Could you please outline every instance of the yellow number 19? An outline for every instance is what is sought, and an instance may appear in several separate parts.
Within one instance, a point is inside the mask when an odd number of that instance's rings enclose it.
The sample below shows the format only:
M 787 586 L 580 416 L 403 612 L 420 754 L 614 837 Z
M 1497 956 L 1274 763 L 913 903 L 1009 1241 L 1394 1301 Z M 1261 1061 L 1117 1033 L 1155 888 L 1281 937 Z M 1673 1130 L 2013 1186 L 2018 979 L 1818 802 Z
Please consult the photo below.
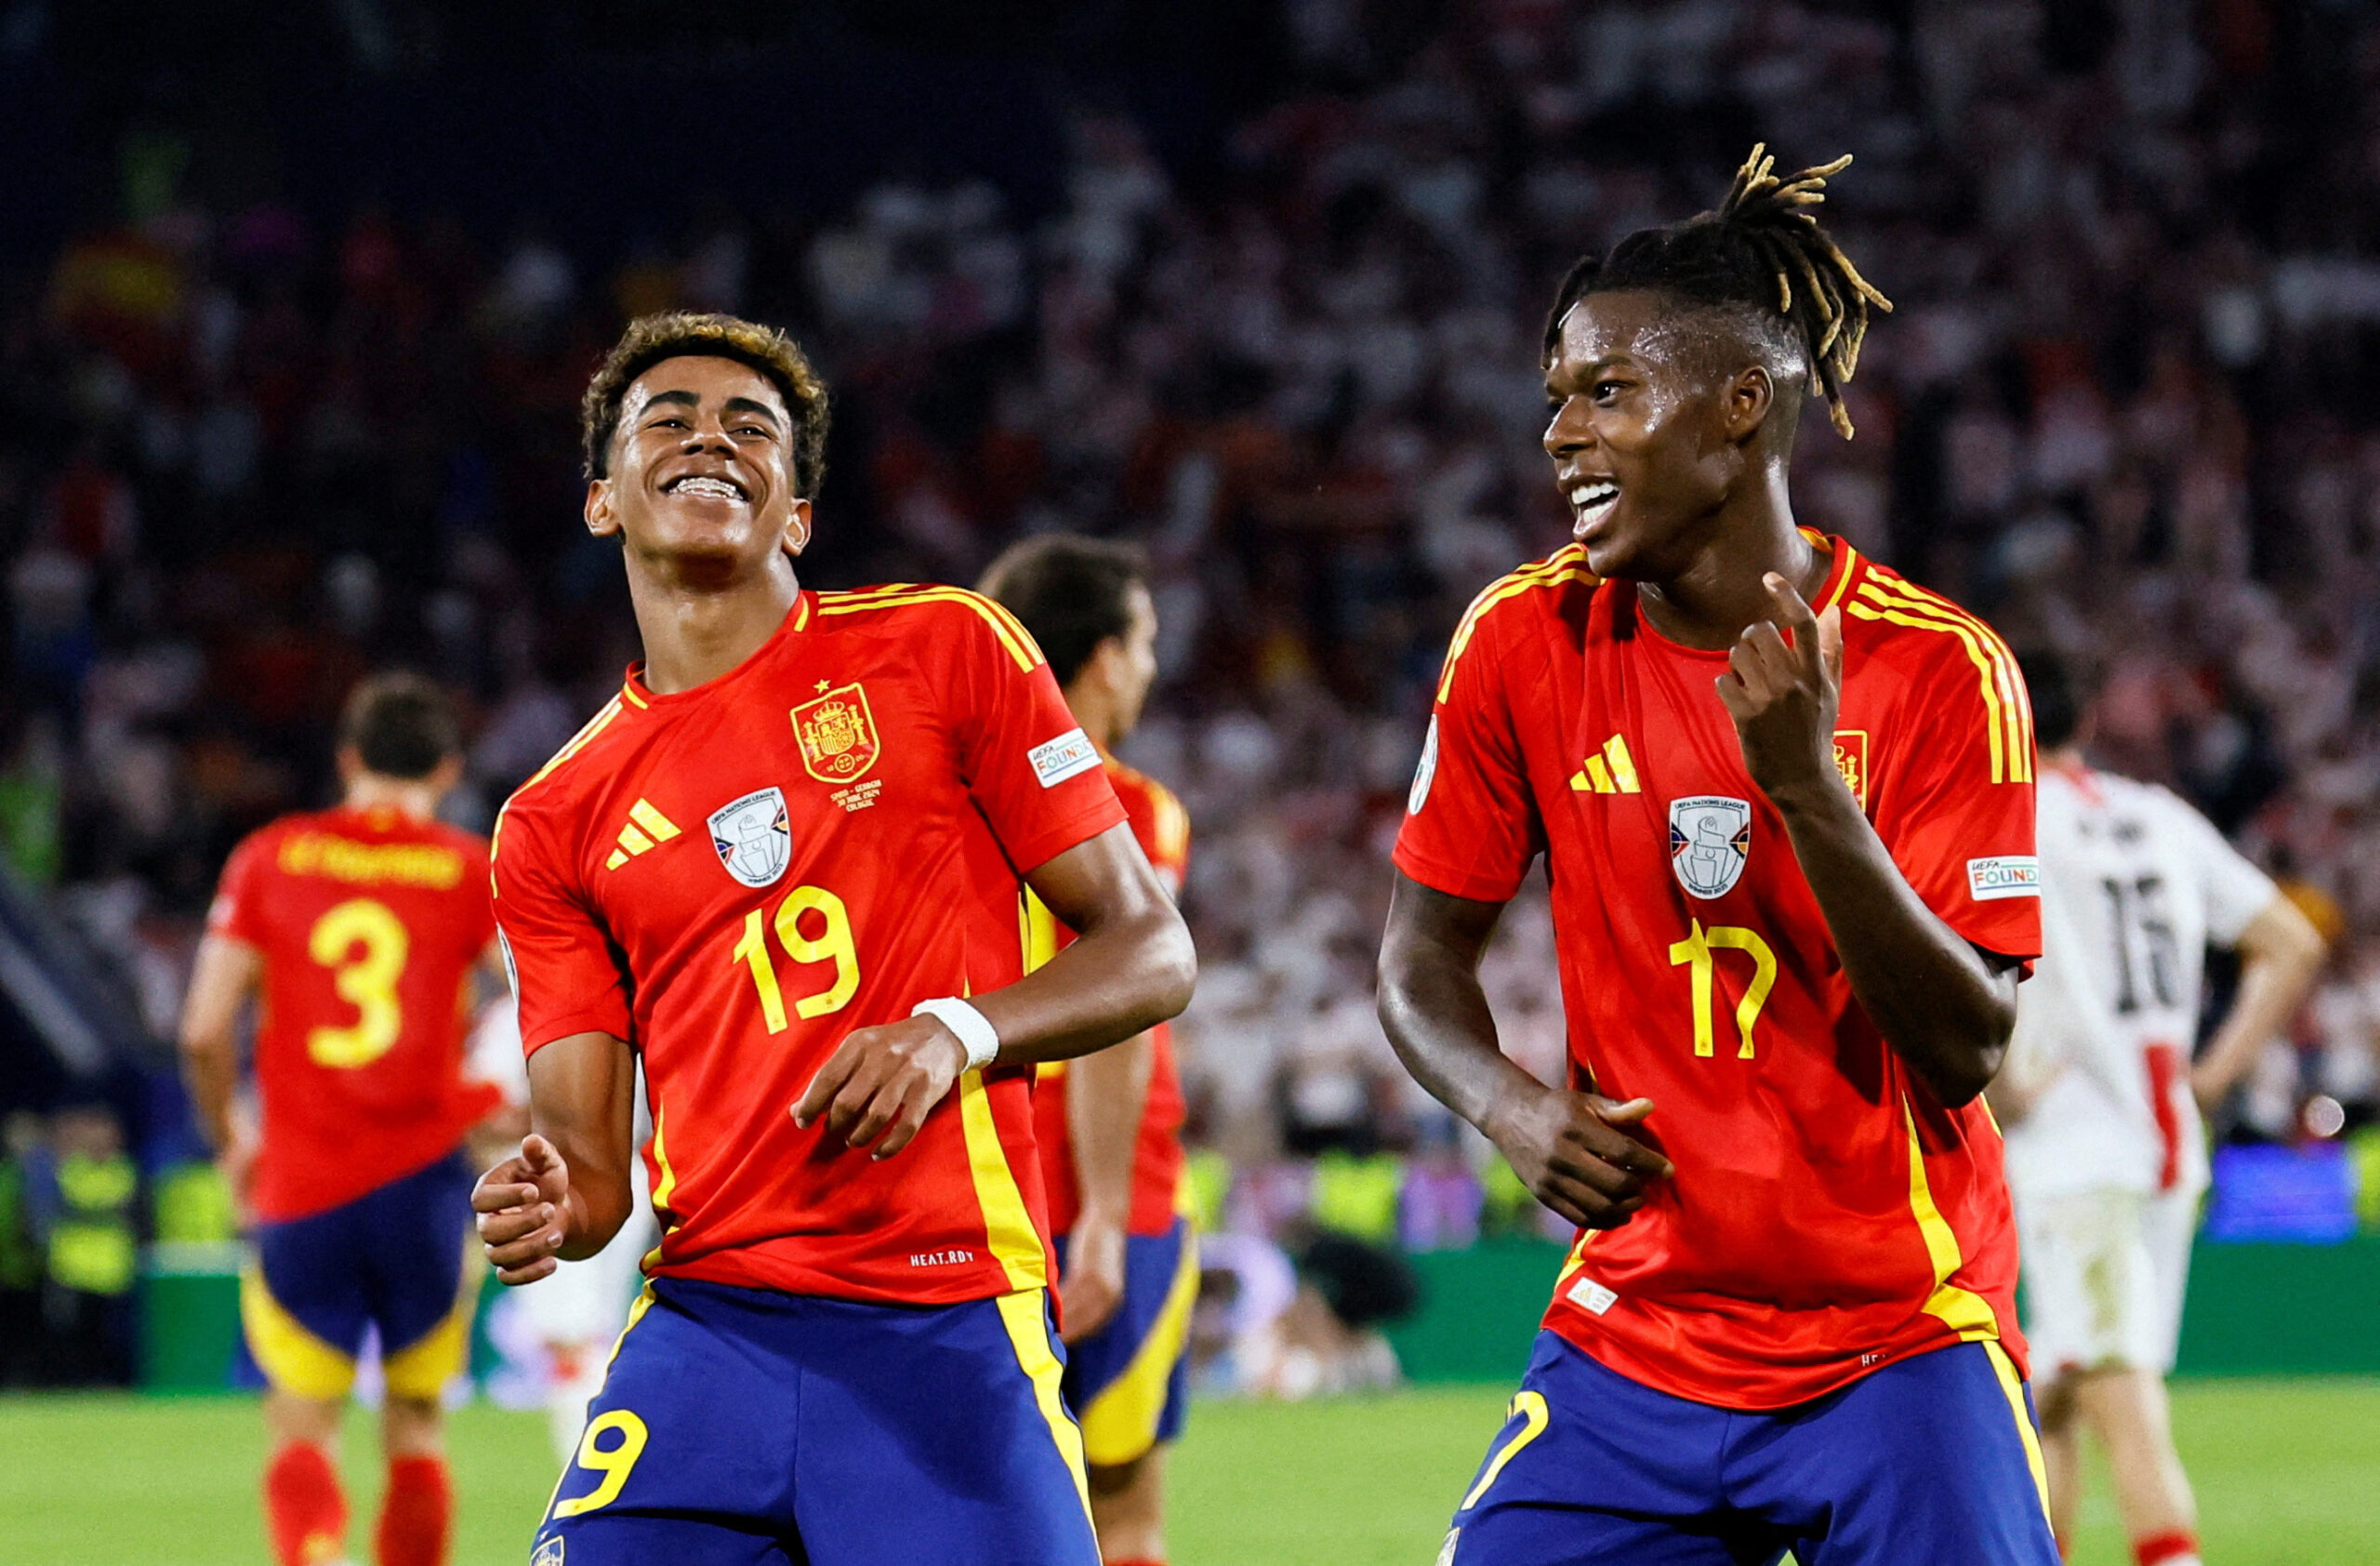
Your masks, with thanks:
M 1753 960 L 1754 973 L 1736 1006 L 1735 1022 L 1740 1042 L 1737 1058 L 1749 1059 L 1754 1056 L 1754 1025 L 1776 982 L 1778 964 L 1774 951 L 1759 935 L 1750 929 L 1726 926 L 1702 927 L 1696 920 L 1687 937 L 1670 946 L 1671 963 L 1689 966 L 1695 1034 L 1694 1052 L 1699 1057 L 1714 1055 L 1713 981 L 1715 949 L 1733 949 L 1747 953 Z
M 838 896 L 823 888 L 804 884 L 790 891 L 775 910 L 772 924 L 778 942 L 794 962 L 803 963 L 832 962 L 836 976 L 826 989 L 795 1000 L 794 1014 L 805 1020 L 840 1011 L 856 992 L 860 977 L 858 959 L 846 906 Z M 761 909 L 749 909 L 733 958 L 748 965 L 768 1030 L 774 1035 L 788 1026 L 784 997 L 767 946 Z M 814 913 L 821 927 L 814 937 L 802 930 L 802 915 Z

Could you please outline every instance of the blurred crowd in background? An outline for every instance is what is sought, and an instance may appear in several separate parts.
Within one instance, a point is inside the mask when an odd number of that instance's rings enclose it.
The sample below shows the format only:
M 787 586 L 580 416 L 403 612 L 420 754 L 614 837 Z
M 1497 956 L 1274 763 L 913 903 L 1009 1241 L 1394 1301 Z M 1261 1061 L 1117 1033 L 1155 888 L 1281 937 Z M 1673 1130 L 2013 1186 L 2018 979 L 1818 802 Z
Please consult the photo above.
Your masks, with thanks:
M 1170 164 L 1130 112 L 1069 104 L 1062 182 L 1049 197 L 892 170 L 832 211 L 727 189 L 668 233 L 625 220 L 605 246 L 557 236 L 531 211 L 499 231 L 430 206 L 212 200 L 188 175 L 194 142 L 168 123 L 127 129 L 113 155 L 110 208 L 0 274 L 0 529 L 10 677 L 0 698 L 0 851 L 119 968 L 151 1030 L 167 1038 L 215 873 L 237 837 L 278 813 L 328 800 L 328 724 L 357 674 L 403 663 L 446 681 L 469 705 L 473 749 L 453 818 L 476 828 L 605 697 L 636 651 L 615 551 L 580 529 L 575 405 L 590 366 L 630 315 L 672 307 L 734 311 L 789 326 L 821 364 L 838 402 L 809 585 L 972 577 L 1006 541 L 1053 527 L 1139 539 L 1157 561 L 1162 683 L 1126 757 L 1178 789 L 1196 824 L 1186 902 L 1205 966 L 1179 1038 L 1210 1222 L 1263 1233 L 1321 1212 L 1333 1227 L 1428 1247 L 1539 1219 L 1395 1065 L 1372 1015 L 1370 971 L 1395 829 L 1447 633 L 1476 591 L 1566 540 L 1540 437 L 1539 341 L 1553 285 L 1577 254 L 1712 205 L 1755 139 L 1792 167 L 1855 152 L 1826 216 L 1847 251 L 1898 307 L 1873 330 L 1850 399 L 1855 442 L 1810 421 L 1794 463 L 1799 514 L 1990 617 L 2018 648 L 2064 654 L 2101 690 L 2096 747 L 2108 765 L 2173 785 L 2289 883 L 2337 943 L 2321 992 L 2222 1121 L 2226 1135 L 2280 1140 L 2351 1131 L 2373 1116 L 2380 1003 L 2380 15 L 2353 0 L 1921 0 L 1901 4 L 1290 1 L 1276 9 L 1266 90 L 1233 113 L 1195 171 Z M 1550 931 L 1532 890 L 1489 955 L 1489 991 L 1512 1052 L 1550 1077 L 1564 1055 Z M 165 1088 L 120 1109 L 152 1165 L 192 1151 Z M 71 1085 L 28 1080 L 27 1103 L 53 1108 Z

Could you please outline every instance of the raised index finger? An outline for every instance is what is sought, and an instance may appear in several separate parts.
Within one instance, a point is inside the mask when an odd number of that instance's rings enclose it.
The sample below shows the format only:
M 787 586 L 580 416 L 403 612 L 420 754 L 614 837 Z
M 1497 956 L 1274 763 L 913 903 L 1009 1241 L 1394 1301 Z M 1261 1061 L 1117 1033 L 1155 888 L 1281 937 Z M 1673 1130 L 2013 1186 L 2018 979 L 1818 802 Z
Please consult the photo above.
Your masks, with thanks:
M 1818 643 L 1817 615 L 1792 582 L 1782 575 L 1771 572 L 1765 577 L 1764 583 L 1777 611 L 1776 623 L 1792 632 L 1792 650 L 1798 662 L 1814 671 L 1820 668 L 1822 657 Z

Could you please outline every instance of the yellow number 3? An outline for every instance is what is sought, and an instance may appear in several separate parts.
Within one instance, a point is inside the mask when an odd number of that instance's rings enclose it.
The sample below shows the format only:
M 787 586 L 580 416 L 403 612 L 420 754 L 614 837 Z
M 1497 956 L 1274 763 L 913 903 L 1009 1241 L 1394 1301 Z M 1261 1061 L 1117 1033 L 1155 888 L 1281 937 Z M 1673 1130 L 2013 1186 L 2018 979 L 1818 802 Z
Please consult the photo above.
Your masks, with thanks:
M 648 1441 L 648 1428 L 639 1416 L 626 1410 L 615 1410 L 597 1416 L 587 1427 L 575 1454 L 576 1466 L 603 1475 L 597 1488 L 584 1495 L 557 1501 L 551 1513 L 555 1519 L 574 1517 L 603 1507 L 617 1498 Z M 617 1443 L 607 1449 L 599 1446 L 599 1438 L 613 1432 L 620 1435 Z
M 316 922 L 309 935 L 309 952 L 313 961 L 335 971 L 337 994 L 357 1009 L 356 1022 L 345 1027 L 315 1027 L 308 1032 L 308 1055 L 317 1064 L 335 1068 L 354 1068 L 369 1064 L 394 1047 L 403 1029 L 397 987 L 409 955 L 409 935 L 403 922 L 384 903 L 360 897 L 332 908 Z

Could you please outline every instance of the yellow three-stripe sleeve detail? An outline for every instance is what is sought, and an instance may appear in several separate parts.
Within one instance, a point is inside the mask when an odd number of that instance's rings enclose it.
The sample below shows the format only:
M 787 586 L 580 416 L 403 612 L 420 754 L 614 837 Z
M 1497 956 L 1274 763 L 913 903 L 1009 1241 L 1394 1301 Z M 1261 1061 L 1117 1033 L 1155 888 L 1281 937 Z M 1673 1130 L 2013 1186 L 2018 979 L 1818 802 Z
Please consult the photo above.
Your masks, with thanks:
M 1571 545 L 1542 561 L 1504 577 L 1481 592 L 1463 616 L 1450 642 L 1437 692 L 1437 700 L 1444 701 L 1449 695 L 1456 667 L 1475 631 L 1477 624 L 1488 612 L 1505 600 L 1534 588 L 1557 586 L 1575 579 L 1594 580 L 1584 565 L 1585 551 L 1582 545 Z
M 1927 604 L 1889 594 L 1871 582 L 1858 589 L 1858 598 L 1845 605 L 1856 617 L 1947 633 L 1960 640 L 1977 672 L 1979 693 L 1984 703 L 1993 783 L 2032 781 L 2030 737 L 2013 661 L 2003 644 L 1982 623 L 1954 617 Z
M 822 616 L 841 615 L 928 603 L 954 603 L 969 607 L 985 619 L 1022 670 L 1030 670 L 1045 661 L 1027 630 L 1004 607 L 980 594 L 955 587 L 902 585 L 850 594 L 821 594 L 818 608 Z

